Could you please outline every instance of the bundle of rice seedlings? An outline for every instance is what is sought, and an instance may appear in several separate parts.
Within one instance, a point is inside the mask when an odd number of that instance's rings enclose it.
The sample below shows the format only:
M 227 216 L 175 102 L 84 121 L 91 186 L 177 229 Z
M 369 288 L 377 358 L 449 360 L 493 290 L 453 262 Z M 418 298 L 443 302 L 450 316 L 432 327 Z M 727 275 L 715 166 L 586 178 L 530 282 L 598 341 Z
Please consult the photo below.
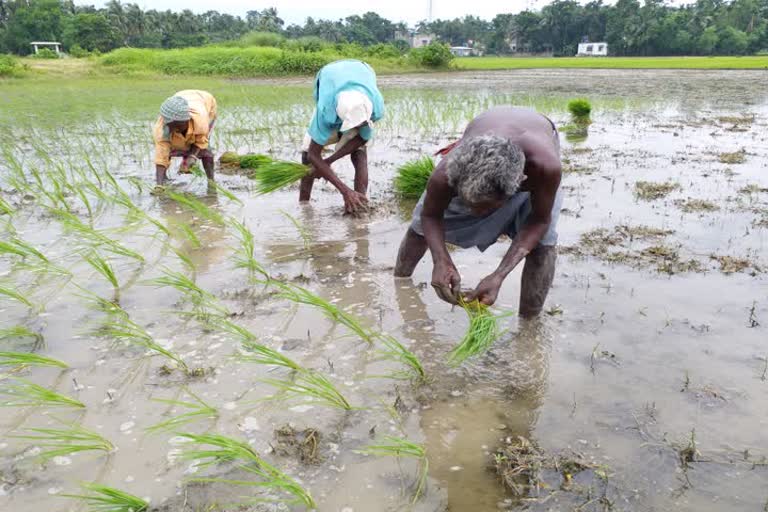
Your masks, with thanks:
M 142 499 L 133 495 L 115 488 L 93 483 L 82 484 L 83 489 L 89 492 L 89 494 L 81 495 L 62 494 L 61 496 L 83 500 L 87 505 L 89 512 L 147 512 L 149 509 L 149 503 Z
M 59 360 L 32 353 L 20 352 L 0 352 L 0 366 L 18 366 L 22 367 L 33 366 L 47 366 L 64 368 L 68 368 L 67 364 Z
M 187 389 L 184 390 L 192 399 L 192 401 L 188 401 L 161 399 L 151 399 L 155 402 L 167 404 L 173 407 L 179 407 L 189 410 L 187 412 L 180 414 L 169 419 L 146 428 L 147 432 L 154 433 L 177 431 L 178 428 L 182 426 L 198 420 L 209 419 L 213 420 L 219 417 L 218 411 L 212 406 L 208 404 L 196 395 Z
M 9 398 L 0 403 L 0 407 L 35 407 L 39 406 L 85 408 L 85 404 L 77 400 L 61 394 L 49 389 L 26 380 L 18 378 L 3 385 L 0 389 L 0 394 Z
M 419 159 L 405 163 L 397 169 L 397 173 L 394 180 L 394 185 L 396 193 L 402 197 L 419 199 L 426 189 L 427 183 L 434 170 L 435 164 L 433 159 L 429 156 L 425 156 Z
M 401 437 L 385 436 L 380 444 L 369 445 L 361 450 L 356 450 L 356 453 L 375 456 L 388 456 L 400 458 L 402 457 L 416 459 L 419 465 L 418 476 L 414 493 L 413 503 L 415 503 L 422 495 L 426 485 L 429 467 L 425 446 Z
M 220 165 L 223 167 L 240 167 L 240 161 L 241 157 L 235 152 L 228 151 L 222 154 L 219 159 Z
M 399 342 L 399 341 L 390 335 L 380 334 L 375 337 L 384 346 L 378 352 L 381 359 L 398 363 L 407 367 L 407 370 L 393 373 L 388 377 L 413 379 L 419 382 L 426 382 L 427 378 L 425 370 L 418 357 Z
M 586 98 L 577 98 L 569 101 L 567 107 L 573 118 L 574 122 L 579 123 L 589 123 L 592 108 L 591 103 Z
M 66 456 L 87 451 L 99 451 L 110 453 L 115 449 L 114 445 L 104 437 L 79 425 L 62 422 L 66 428 L 33 428 L 27 429 L 34 434 L 22 435 L 15 435 L 10 437 L 32 441 L 43 450 L 37 455 L 46 462 L 56 457 Z
M 328 379 L 321 373 L 311 370 L 303 369 L 290 379 L 265 379 L 264 382 L 277 388 L 281 393 L 270 398 L 273 399 L 299 400 L 303 404 L 319 404 L 346 410 L 352 410 L 353 408 L 346 399 Z
M 279 282 L 273 282 L 273 285 L 277 287 L 280 291 L 278 296 L 296 303 L 305 304 L 321 310 L 328 318 L 345 326 L 361 338 L 369 343 L 373 343 L 374 333 L 364 328 L 358 319 L 322 298 L 316 295 L 308 290 L 297 285 Z
M 259 154 L 250 154 L 239 157 L 239 166 L 244 169 L 257 169 L 264 166 L 271 164 L 274 160 L 268 156 Z
M 260 479 L 243 481 L 217 478 L 200 478 L 194 480 L 201 482 L 216 482 L 241 486 L 253 486 L 271 493 L 280 492 L 290 495 L 293 499 L 285 500 L 269 496 L 261 497 L 251 501 L 279 501 L 289 504 L 298 504 L 303 505 L 309 509 L 315 509 L 316 505 L 309 492 L 300 485 L 292 478 L 265 460 L 247 443 L 225 436 L 214 434 L 205 434 L 199 435 L 184 433 L 179 435 L 194 443 L 208 446 L 202 449 L 186 449 L 181 456 L 185 460 L 202 461 L 197 466 L 205 467 L 221 463 L 235 463 L 237 468 L 257 476 Z
M 258 194 L 263 195 L 279 190 L 296 182 L 307 176 L 310 172 L 310 167 L 299 163 L 284 161 L 274 161 L 268 164 L 258 167 L 250 177 L 256 181 L 256 190 Z
M 484 352 L 505 332 L 499 329 L 498 321 L 502 318 L 512 314 L 494 315 L 487 306 L 477 301 L 469 303 L 461 301 L 460 305 L 468 315 L 470 323 L 467 332 L 462 340 L 449 354 L 449 365 L 458 366 L 467 359 Z

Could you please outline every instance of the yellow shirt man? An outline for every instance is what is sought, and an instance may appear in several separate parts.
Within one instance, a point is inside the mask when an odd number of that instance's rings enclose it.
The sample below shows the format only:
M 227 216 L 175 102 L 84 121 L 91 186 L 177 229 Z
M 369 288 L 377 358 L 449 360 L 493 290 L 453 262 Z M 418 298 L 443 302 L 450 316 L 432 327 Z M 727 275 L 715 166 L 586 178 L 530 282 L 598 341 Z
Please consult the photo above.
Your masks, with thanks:
M 209 140 L 217 115 L 217 104 L 215 98 L 210 93 L 200 90 L 184 90 L 176 93 L 161 105 L 160 114 L 153 128 L 153 136 L 155 144 L 155 159 L 157 184 L 162 185 L 167 179 L 166 173 L 171 157 L 183 157 L 181 171 L 186 173 L 199 157 L 209 179 L 214 179 L 213 170 L 214 161 L 213 154 L 209 149 Z

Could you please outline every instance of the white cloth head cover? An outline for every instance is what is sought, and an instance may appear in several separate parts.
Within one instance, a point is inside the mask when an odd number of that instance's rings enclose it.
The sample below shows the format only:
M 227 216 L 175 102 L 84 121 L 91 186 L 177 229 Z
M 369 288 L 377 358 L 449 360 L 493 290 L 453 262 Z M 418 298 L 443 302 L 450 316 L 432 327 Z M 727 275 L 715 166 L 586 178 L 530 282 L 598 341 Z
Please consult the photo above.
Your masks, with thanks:
M 352 129 L 360 126 L 371 121 L 373 106 L 372 102 L 367 95 L 361 92 L 351 90 L 340 92 L 337 96 L 337 114 L 342 121 L 341 132 L 345 132 Z

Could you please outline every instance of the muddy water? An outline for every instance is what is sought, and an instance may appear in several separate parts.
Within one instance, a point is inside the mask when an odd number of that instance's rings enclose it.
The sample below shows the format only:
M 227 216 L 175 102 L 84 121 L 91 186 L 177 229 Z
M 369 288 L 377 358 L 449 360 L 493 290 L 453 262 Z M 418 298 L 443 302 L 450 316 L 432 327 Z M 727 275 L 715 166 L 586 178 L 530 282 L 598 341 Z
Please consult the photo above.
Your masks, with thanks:
M 113 234 L 146 257 L 144 266 L 123 258 L 114 260 L 121 282 L 120 305 L 158 340 L 177 351 L 191 366 L 211 369 L 205 378 L 191 379 L 158 371 L 165 361 L 91 334 L 101 318 L 71 284 L 59 289 L 3 265 L 3 279 L 50 298 L 43 311 L 31 312 L 8 301 L 2 302 L 2 318 L 40 330 L 47 341 L 42 353 L 69 362 L 70 370 L 33 369 L 25 377 L 79 399 L 88 407 L 78 412 L 50 408 L 4 409 L 0 498 L 3 511 L 78 510 L 78 504 L 56 495 L 75 492 L 80 481 L 98 481 L 146 498 L 168 510 L 233 510 L 250 489 L 182 483 L 194 476 L 244 477 L 229 467 L 201 469 L 174 456 L 182 446 L 172 434 L 149 434 L 143 429 L 165 419 L 174 408 L 152 399 L 187 399 L 186 388 L 219 410 L 219 418 L 187 424 L 182 431 L 219 433 L 243 439 L 309 488 L 322 511 L 379 511 L 610 510 L 614 510 L 761 511 L 768 499 L 766 449 L 768 285 L 763 269 L 768 265 L 768 192 L 742 192 L 743 187 L 768 188 L 768 98 L 764 72 L 591 71 L 538 71 L 383 77 L 391 112 L 370 152 L 372 215 L 357 220 L 340 216 L 341 199 L 326 185 L 318 183 L 311 205 L 297 205 L 295 190 L 257 198 L 241 176 L 221 176 L 220 182 L 240 197 L 243 206 L 205 191 L 205 185 L 185 177 L 176 178 L 178 188 L 203 196 L 208 204 L 247 223 L 257 237 L 256 257 L 276 275 L 299 282 L 403 342 L 420 357 L 433 381 L 422 388 L 380 377 L 396 368 L 377 360 L 375 351 L 315 311 L 276 299 L 232 268 L 236 241 L 228 229 L 197 220 L 174 203 L 130 189 L 132 200 L 164 224 L 191 222 L 202 244 L 198 249 L 180 236 L 171 241 L 195 261 L 197 283 L 217 297 L 244 327 L 307 367 L 325 372 L 357 409 L 346 413 L 322 406 L 262 401 L 274 391 L 263 380 L 283 373 L 232 359 L 237 344 L 223 335 L 203 330 L 174 311 L 189 309 L 176 291 L 147 284 L 166 267 L 183 270 L 179 261 L 149 226 Z M 508 331 L 489 353 L 458 369 L 447 368 L 444 358 L 466 329 L 466 317 L 438 300 L 428 285 L 432 266 L 423 260 L 411 280 L 391 278 L 392 263 L 412 205 L 398 203 L 389 192 L 395 166 L 455 138 L 468 118 L 490 104 L 509 102 L 536 106 L 562 125 L 568 122 L 561 100 L 578 95 L 589 96 L 597 106 L 586 140 L 562 143 L 571 172 L 562 179 L 567 195 L 559 225 L 560 245 L 580 249 L 582 234 L 597 228 L 646 225 L 674 231 L 661 240 L 625 242 L 627 252 L 660 244 L 699 262 L 699 271 L 668 274 L 646 264 L 612 263 L 574 249 L 560 256 L 547 314 L 534 323 L 508 322 Z M 519 435 L 534 441 L 545 453 L 578 455 L 605 469 L 605 481 L 580 481 L 576 488 L 553 481 L 525 500 L 505 492 L 490 467 L 496 448 Z M 305 122 L 245 105 L 224 112 L 216 135 L 217 149 L 271 150 L 290 158 Z M 72 250 L 77 240 L 29 203 L 12 220 L 17 234 L 73 270 L 75 283 L 105 297 L 111 290 Z M 118 449 L 109 456 L 86 452 L 39 466 L 32 443 L 9 436 L 56 425 L 56 419 L 79 422 L 110 440 Z M 403 435 L 426 446 L 430 464 L 426 496 L 411 505 L 416 462 L 372 457 L 355 452 L 385 435 Z M 321 463 L 308 466 L 293 456 L 272 454 L 273 430 L 286 424 L 319 430 Z M 457 249 L 451 253 L 468 287 L 492 270 L 506 250 L 502 242 L 484 252 Z M 151 149 L 146 143 L 114 153 L 97 147 L 92 151 L 120 175 L 149 178 L 148 171 L 130 161 L 148 163 Z M 678 183 L 680 188 L 653 202 L 637 199 L 633 189 L 637 180 Z M 519 290 L 519 270 L 508 277 L 500 297 L 501 308 L 515 309 Z M 747 268 L 726 275 L 712 255 L 748 259 Z M 715 211 L 684 213 L 679 200 L 706 199 L 720 207 Z M 124 212 L 111 206 L 99 215 L 98 227 L 120 227 Z M 308 250 L 281 208 L 299 220 L 311 237 Z M 698 456 L 686 466 L 679 460 L 693 433 Z M 743 150 L 745 163 L 721 164 L 719 154 Z M 345 161 L 337 169 L 350 180 L 351 166 Z M 308 105 L 298 104 L 294 116 L 308 116 Z M 275 127 L 267 139 L 264 125 Z

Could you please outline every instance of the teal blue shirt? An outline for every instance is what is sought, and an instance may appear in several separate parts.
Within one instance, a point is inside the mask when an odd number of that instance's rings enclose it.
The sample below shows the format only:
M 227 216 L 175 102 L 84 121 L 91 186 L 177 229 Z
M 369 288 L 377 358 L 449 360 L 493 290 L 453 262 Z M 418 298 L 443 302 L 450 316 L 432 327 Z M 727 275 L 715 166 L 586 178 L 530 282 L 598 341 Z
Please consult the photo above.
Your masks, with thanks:
M 308 132 L 313 141 L 324 146 L 332 136 L 340 131 L 343 122 L 338 116 L 336 110 L 337 105 L 336 98 L 341 91 L 356 90 L 366 94 L 372 103 L 373 107 L 371 121 L 379 121 L 384 116 L 384 105 L 383 98 L 376 84 L 376 76 L 374 70 L 366 63 L 356 60 L 340 60 L 324 66 L 317 74 L 314 87 L 314 97 L 316 104 L 316 111 L 309 127 Z M 373 137 L 373 128 L 368 125 L 359 129 L 360 136 L 367 141 Z

